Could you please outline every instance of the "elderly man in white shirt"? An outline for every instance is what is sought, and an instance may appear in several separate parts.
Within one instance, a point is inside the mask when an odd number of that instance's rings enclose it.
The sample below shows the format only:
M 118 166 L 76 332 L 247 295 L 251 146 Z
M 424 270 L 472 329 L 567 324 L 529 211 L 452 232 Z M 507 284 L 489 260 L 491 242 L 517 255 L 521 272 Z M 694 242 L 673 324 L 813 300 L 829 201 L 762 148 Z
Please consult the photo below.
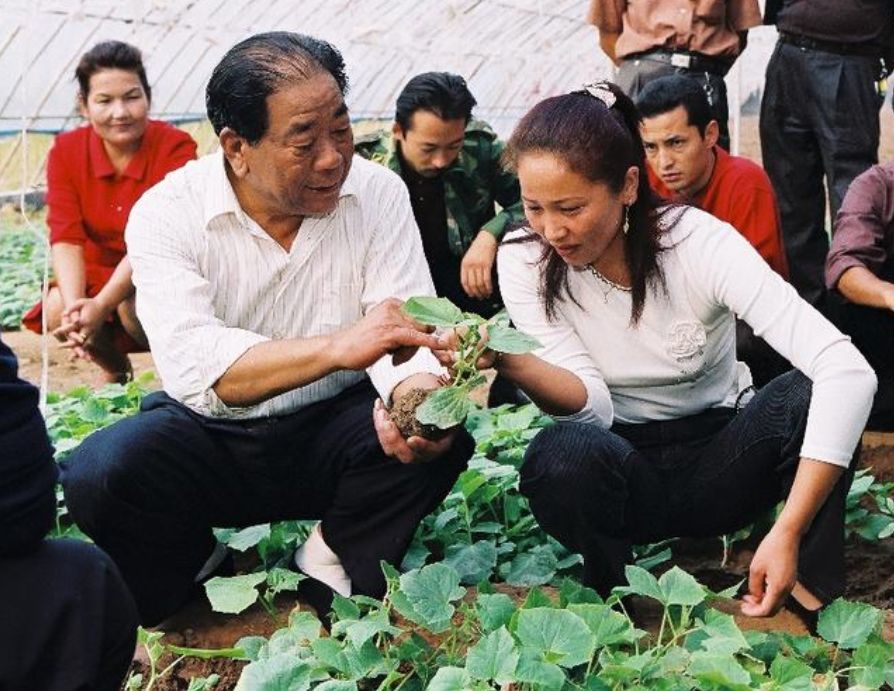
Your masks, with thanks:
M 88 438 L 69 459 L 62 477 L 72 518 L 116 561 L 134 595 L 144 624 L 157 624 L 188 600 L 196 582 L 214 571 L 220 557 L 211 526 L 244 526 L 283 519 L 318 518 L 322 521 L 296 556 L 296 565 L 308 575 L 316 606 L 328 608 L 333 591 L 382 596 L 385 585 L 379 561 L 400 562 L 419 521 L 445 497 L 473 451 L 472 439 L 463 431 L 436 442 L 400 436 L 384 405 L 412 388 L 439 387 L 440 366 L 429 350 L 438 340 L 402 314 L 401 299 L 434 292 L 404 184 L 389 170 L 353 156 L 353 136 L 344 97 L 347 82 L 341 56 L 331 45 L 307 36 L 278 32 L 256 35 L 233 47 L 216 67 L 207 86 L 206 104 L 222 149 L 179 170 L 144 195 L 131 212 L 126 233 L 138 308 L 165 391 L 147 396 L 140 413 Z

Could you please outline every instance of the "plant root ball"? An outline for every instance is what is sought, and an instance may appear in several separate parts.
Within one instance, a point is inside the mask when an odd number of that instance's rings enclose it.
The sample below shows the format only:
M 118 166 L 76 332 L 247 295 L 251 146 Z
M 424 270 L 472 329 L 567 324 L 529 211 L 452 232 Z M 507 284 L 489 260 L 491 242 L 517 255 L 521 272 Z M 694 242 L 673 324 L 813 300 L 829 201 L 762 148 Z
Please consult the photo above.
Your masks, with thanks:
M 413 388 L 396 401 L 389 410 L 389 414 L 403 437 L 407 439 L 412 436 L 418 436 L 433 441 L 439 440 L 447 435 L 452 429 L 441 429 L 433 425 L 424 425 L 416 419 L 416 409 L 425 401 L 431 390 L 419 388 Z

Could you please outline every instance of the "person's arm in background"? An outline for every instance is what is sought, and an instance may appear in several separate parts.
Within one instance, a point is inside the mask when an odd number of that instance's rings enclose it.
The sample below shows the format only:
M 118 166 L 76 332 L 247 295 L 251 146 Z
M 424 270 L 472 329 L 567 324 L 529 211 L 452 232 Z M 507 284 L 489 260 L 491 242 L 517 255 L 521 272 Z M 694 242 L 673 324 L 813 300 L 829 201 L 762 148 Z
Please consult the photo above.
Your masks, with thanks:
M 894 284 L 879 278 L 880 271 L 889 261 L 890 234 L 894 223 L 894 162 L 870 168 L 853 181 L 843 201 L 836 220 L 832 243 L 826 264 L 826 283 L 831 290 L 837 290 L 852 303 L 894 311 Z
M 464 254 L 461 265 L 460 278 L 464 290 L 469 296 L 480 299 L 489 298 L 493 291 L 493 272 L 498 246 L 502 237 L 510 226 L 524 219 L 519 183 L 515 175 L 503 169 L 500 160 L 503 149 L 502 143 L 495 138 L 481 138 L 478 148 L 478 171 L 486 173 L 488 188 L 491 196 L 502 209 L 484 224 Z
M 10 349 L 0 341 L 0 525 L 4 526 L 0 534 L 0 557 L 22 554 L 36 547 L 52 526 L 56 508 L 55 485 L 58 472 L 44 422 L 38 410 L 38 392 L 34 387 L 18 378 L 16 359 Z
M 616 67 L 619 63 L 616 53 L 616 43 L 623 29 L 623 16 L 626 10 L 627 4 L 626 0 L 590 0 L 586 21 L 596 27 L 600 47 Z

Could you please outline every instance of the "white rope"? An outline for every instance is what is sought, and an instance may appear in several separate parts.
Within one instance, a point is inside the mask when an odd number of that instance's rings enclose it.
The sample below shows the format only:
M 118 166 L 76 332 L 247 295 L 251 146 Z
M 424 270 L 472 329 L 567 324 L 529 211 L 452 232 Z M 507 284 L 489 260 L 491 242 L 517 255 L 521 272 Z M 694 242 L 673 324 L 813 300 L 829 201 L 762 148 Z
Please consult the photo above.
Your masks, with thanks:
M 45 417 L 47 402 L 49 366 L 46 300 L 49 288 L 50 249 L 46 230 L 36 225 L 29 216 L 27 208 L 28 155 L 29 151 L 28 142 L 29 120 L 27 115 L 28 109 L 28 76 L 31 60 L 31 41 L 25 41 L 25 49 L 23 53 L 24 64 L 22 68 L 21 92 L 23 104 L 20 135 L 22 139 L 22 145 L 19 211 L 26 226 L 32 231 L 39 245 L 43 247 L 44 255 L 41 289 L 41 299 L 43 307 L 41 311 L 41 333 L 40 337 L 41 369 L 39 383 L 39 409 Z M 29 28 L 37 26 L 36 17 L 39 3 L 33 2 L 30 6 Z

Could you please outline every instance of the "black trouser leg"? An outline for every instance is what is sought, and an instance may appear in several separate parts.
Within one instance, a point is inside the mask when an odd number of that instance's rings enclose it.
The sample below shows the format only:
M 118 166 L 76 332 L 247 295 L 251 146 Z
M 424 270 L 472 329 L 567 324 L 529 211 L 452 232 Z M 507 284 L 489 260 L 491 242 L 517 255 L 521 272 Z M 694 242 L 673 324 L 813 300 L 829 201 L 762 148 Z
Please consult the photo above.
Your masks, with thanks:
M 324 535 L 356 583 L 356 592 L 381 596 L 380 559 L 399 562 L 419 520 L 444 497 L 472 451 L 472 440 L 460 433 L 450 455 L 430 464 L 404 465 L 383 455 L 371 423 L 374 390 L 366 382 L 286 417 L 241 421 L 209 419 L 195 414 L 161 393 L 147 397 L 141 413 L 90 436 L 69 459 L 62 478 L 72 518 L 115 559 L 135 597 L 143 622 L 153 625 L 173 613 L 191 594 L 194 578 L 214 547 L 213 526 L 239 527 L 284 519 L 322 518 Z
M 637 544 L 677 536 L 705 537 L 732 532 L 750 523 L 789 493 L 798 466 L 811 390 L 810 380 L 794 370 L 773 380 L 737 415 L 726 409 L 712 410 L 690 418 L 637 425 L 616 424 L 610 432 L 591 425 L 564 423 L 545 429 L 532 442 L 523 465 L 521 489 L 530 499 L 532 511 L 545 530 L 568 547 L 584 554 L 586 583 L 604 594 L 623 581 L 623 567 L 630 554 L 621 549 L 626 540 Z M 800 547 L 799 579 L 820 598 L 827 602 L 843 592 L 843 537 L 844 503 L 850 476 L 846 473 L 817 515 Z
M 808 101 L 812 98 L 808 85 L 816 78 L 805 63 L 797 48 L 778 44 L 768 64 L 760 117 L 760 134 L 763 164 L 776 192 L 780 215 L 782 235 L 789 265 L 790 281 L 802 297 L 815 306 L 822 306 L 825 292 L 823 271 L 829 243 L 825 227 L 826 198 L 823 177 L 824 170 L 819 141 L 813 127 Z
M 0 687 L 6 691 L 70 691 L 74 689 L 89 689 L 93 691 L 117 691 L 130 665 L 136 644 L 137 613 L 132 599 L 113 562 L 94 545 L 72 540 L 43 541 L 33 553 L 0 559 L 0 651 Z

